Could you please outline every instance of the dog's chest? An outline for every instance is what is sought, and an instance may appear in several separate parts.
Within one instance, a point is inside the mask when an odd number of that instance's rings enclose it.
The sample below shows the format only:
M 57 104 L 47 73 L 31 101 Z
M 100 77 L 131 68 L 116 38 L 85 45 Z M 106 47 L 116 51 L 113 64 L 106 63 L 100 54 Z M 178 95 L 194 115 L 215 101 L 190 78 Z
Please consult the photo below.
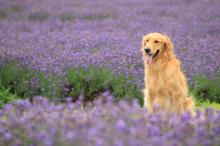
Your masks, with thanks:
M 145 85 L 149 92 L 150 93 L 155 95 L 156 97 L 156 94 L 164 94 L 160 92 L 164 91 L 166 85 L 165 83 L 166 79 L 165 79 L 163 74 L 165 69 L 161 68 L 147 68 L 146 72 Z
M 165 70 L 164 68 L 154 67 L 150 67 L 152 68 L 147 68 L 146 74 L 148 82 L 148 83 L 153 84 L 157 84 L 162 82 L 163 80 L 163 75 Z
M 153 88 L 153 89 L 157 88 L 163 84 L 163 80 L 160 74 L 156 73 L 151 73 L 151 72 L 147 74 L 147 84 L 148 88 Z

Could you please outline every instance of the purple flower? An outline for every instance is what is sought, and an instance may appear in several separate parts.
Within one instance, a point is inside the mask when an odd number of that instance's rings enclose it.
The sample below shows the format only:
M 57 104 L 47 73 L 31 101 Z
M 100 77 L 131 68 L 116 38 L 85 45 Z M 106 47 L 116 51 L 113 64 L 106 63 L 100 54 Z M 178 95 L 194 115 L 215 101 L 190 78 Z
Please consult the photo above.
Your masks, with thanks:
M 119 119 L 116 124 L 116 128 L 119 130 L 122 130 L 126 128 L 126 124 L 124 120 L 123 119 Z
M 48 146 L 57 144 L 64 145 L 125 145 L 129 146 L 138 145 L 160 145 L 164 146 L 173 145 L 178 145 L 182 144 L 190 146 L 197 145 L 219 145 L 219 125 L 218 114 L 214 114 L 211 116 L 207 116 L 207 113 L 212 113 L 210 109 L 207 109 L 206 112 L 200 112 L 201 118 L 195 117 L 191 118 L 185 113 L 179 116 L 173 115 L 167 115 L 164 113 L 157 113 L 153 115 L 147 115 L 145 110 L 138 106 L 139 105 L 133 106 L 131 104 L 124 101 L 119 104 L 103 102 L 94 102 L 94 106 L 83 108 L 78 110 L 74 110 L 75 105 L 80 103 L 56 104 L 51 102 L 39 96 L 37 100 L 33 100 L 33 105 L 26 108 L 16 108 L 19 106 L 24 104 L 26 100 L 16 101 L 10 104 L 10 108 L 6 109 L 1 109 L 0 124 L 0 140 L 2 145 L 20 145 L 24 144 L 43 145 L 48 145 Z
M 62 2 L 55 2 L 51 0 L 41 3 L 38 1 L 30 0 L 20 3 L 10 0 L 0 5 L 0 9 L 7 12 L 7 18 L 1 19 L 0 32 L 0 42 L 1 46 L 0 50 L 1 60 L 16 60 L 22 64 L 44 72 L 53 72 L 64 76 L 66 68 L 80 66 L 87 67 L 91 64 L 100 67 L 106 67 L 116 73 L 122 73 L 127 76 L 133 75 L 133 82 L 142 88 L 144 84 L 143 79 L 144 75 L 142 61 L 142 55 L 140 51 L 140 43 L 142 36 L 150 32 L 158 31 L 167 33 L 171 38 L 175 47 L 174 51 L 182 63 L 182 67 L 189 80 L 196 73 L 205 73 L 211 76 L 215 71 L 219 70 L 220 64 L 218 58 L 220 54 L 219 49 L 219 35 L 220 29 L 218 20 L 219 16 L 219 0 L 213 0 L 211 4 L 205 1 L 199 2 L 176 2 L 170 1 L 164 2 L 160 0 L 154 1 L 139 1 L 134 2 L 129 0 L 124 1 L 120 0 L 115 0 L 103 3 L 101 0 L 94 2 L 83 0 L 79 2 L 73 2 L 69 0 L 65 0 Z M 29 18 L 30 15 L 35 13 L 41 16 L 48 14 L 43 20 L 33 22 Z M 14 9 L 14 5 L 23 10 L 18 13 L 8 12 L 8 10 Z M 179 19 L 180 14 L 183 19 Z M 64 21 L 66 16 L 68 21 Z

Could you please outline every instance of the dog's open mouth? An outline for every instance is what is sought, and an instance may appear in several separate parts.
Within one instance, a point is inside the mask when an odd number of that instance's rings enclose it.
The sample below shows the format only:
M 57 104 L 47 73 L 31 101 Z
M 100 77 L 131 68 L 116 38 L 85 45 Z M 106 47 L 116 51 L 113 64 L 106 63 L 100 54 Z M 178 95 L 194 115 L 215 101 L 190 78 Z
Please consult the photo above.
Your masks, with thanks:
M 151 64 L 153 59 L 158 55 L 159 51 L 158 49 L 155 54 L 148 53 L 146 57 L 146 62 L 147 64 Z

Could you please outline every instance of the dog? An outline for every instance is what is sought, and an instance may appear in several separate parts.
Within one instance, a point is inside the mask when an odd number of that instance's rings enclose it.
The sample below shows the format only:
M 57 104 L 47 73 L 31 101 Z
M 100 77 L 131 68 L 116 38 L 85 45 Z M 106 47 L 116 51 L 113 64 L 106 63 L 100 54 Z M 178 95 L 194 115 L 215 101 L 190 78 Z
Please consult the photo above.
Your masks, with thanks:
M 194 103 L 191 97 L 188 96 L 188 88 L 185 77 L 180 67 L 180 60 L 178 60 L 173 52 L 173 45 L 170 39 L 166 34 L 156 33 L 151 33 L 144 36 L 143 37 L 141 45 L 142 45 L 141 50 L 143 55 L 144 67 L 144 72 L 145 76 L 144 79 L 145 83 L 144 96 L 145 107 L 149 113 L 153 113 L 159 110 L 164 112 L 169 113 L 179 114 L 184 112 L 188 112 L 194 115 Z

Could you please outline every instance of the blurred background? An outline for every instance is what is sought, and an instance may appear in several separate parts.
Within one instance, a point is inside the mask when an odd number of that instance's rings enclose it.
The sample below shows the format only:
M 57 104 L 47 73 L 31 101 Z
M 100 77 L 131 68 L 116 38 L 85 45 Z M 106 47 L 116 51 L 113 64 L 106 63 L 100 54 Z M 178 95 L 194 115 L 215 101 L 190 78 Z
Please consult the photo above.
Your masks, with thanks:
M 219 46 L 220 24 L 219 8 L 220 2 L 216 0 L 209 1 L 205 0 L 198 1 L 194 0 L 184 0 L 180 1 L 172 0 L 167 1 L 159 0 L 149 1 L 151 0 L 114 0 L 110 1 L 100 0 L 94 1 L 84 0 L 80 1 L 74 0 L 15 0 L 0 0 L 0 28 L 1 58 L 5 57 L 15 58 L 19 60 L 23 63 L 31 65 L 42 70 L 58 71 L 68 66 L 93 64 L 101 66 L 107 66 L 113 70 L 136 76 L 137 80 L 141 84 L 143 78 L 140 48 L 140 43 L 142 36 L 150 32 L 162 32 L 170 36 L 174 43 L 176 55 L 182 60 L 183 68 L 189 78 L 193 76 L 194 73 L 199 72 L 211 74 L 219 68 L 220 64 L 219 58 L 220 52 Z

